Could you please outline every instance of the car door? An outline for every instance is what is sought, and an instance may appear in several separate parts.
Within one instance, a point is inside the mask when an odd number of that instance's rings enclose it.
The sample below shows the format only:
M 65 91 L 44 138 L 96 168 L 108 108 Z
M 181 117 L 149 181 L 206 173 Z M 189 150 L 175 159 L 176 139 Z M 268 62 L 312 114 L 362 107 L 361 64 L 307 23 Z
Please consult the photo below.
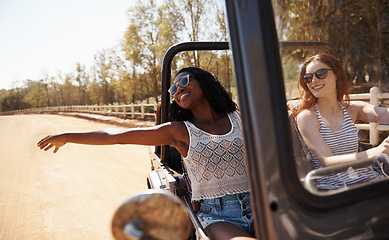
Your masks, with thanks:
M 305 7 L 314 9 L 318 1 L 308 1 L 232 0 L 227 0 L 226 4 L 230 34 L 230 44 L 232 51 L 240 106 L 242 117 L 248 169 L 248 175 L 255 218 L 256 238 L 263 239 L 384 239 L 389 237 L 389 215 L 387 210 L 389 206 L 389 184 L 387 180 L 379 181 L 338 192 L 330 192 L 323 194 L 310 191 L 304 186 L 298 177 L 290 126 L 288 120 L 283 70 L 279 42 L 284 35 L 277 34 L 276 22 L 281 16 L 277 15 L 278 9 L 282 4 L 304 4 Z M 340 4 L 359 4 L 354 1 L 328 1 Z M 355 16 L 345 14 L 343 23 Z M 316 14 L 310 9 L 305 9 L 304 14 Z M 344 33 L 343 41 L 347 41 L 347 29 Z M 386 68 L 387 73 L 387 66 L 381 64 L 380 68 Z M 387 25 L 387 20 L 381 21 Z M 366 46 L 360 46 L 362 50 Z M 295 13 L 290 12 L 290 16 Z

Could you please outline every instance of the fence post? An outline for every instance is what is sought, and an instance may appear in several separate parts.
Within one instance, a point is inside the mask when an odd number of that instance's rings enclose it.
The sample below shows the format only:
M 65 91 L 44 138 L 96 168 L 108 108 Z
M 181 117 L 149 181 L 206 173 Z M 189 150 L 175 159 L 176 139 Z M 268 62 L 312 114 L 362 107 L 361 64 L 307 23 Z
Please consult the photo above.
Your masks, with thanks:
M 134 105 L 135 104 L 131 103 L 131 107 L 132 119 L 136 118 L 135 117 L 135 112 Z
M 370 131 L 369 136 L 370 142 L 373 146 L 377 146 L 378 144 L 379 138 L 379 134 L 377 128 L 378 124 L 376 123 L 372 123 L 371 121 L 370 126 Z M 378 95 L 379 93 L 379 89 L 376 87 L 372 87 L 370 90 L 370 104 L 374 105 L 375 106 L 379 106 L 379 99 Z
M 126 116 L 126 106 L 124 103 L 123 108 L 123 117 L 125 120 Z
M 154 104 L 154 117 L 156 121 L 157 119 L 157 111 L 158 105 L 156 101 Z
M 144 109 L 144 104 L 142 100 L 141 105 L 141 118 L 144 119 L 145 118 Z

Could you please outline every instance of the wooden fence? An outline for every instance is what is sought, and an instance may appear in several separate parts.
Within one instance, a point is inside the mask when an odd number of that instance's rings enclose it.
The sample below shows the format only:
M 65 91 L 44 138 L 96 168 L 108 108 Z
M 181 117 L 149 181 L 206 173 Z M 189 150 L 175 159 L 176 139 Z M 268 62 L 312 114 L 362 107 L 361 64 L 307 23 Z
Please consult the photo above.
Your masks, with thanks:
M 371 104 L 375 106 L 379 106 L 380 104 L 380 100 L 387 99 L 389 99 L 389 93 L 380 93 L 378 88 L 377 87 L 373 87 L 370 89 L 370 93 L 358 94 L 350 94 L 350 100 L 369 100 Z M 369 143 L 373 145 L 374 146 L 378 145 L 379 141 L 379 131 L 389 131 L 389 125 L 384 124 L 370 123 L 368 124 L 356 124 L 357 128 L 361 130 L 369 130 Z
M 151 117 L 155 120 L 157 105 L 156 103 L 150 104 L 140 103 L 142 104 L 113 105 L 106 105 L 100 106 L 92 105 L 62 106 L 56 106 L 36 108 L 17 110 L 5 112 L 1 112 L 0 115 L 27 114 L 31 113 L 60 112 L 75 112 L 115 116 L 123 118 L 139 118 L 144 119 L 147 117 Z M 357 94 L 350 94 L 350 100 L 359 100 L 368 101 L 375 106 L 379 106 L 382 99 L 389 99 L 389 93 L 380 93 L 378 87 L 372 87 L 369 93 Z M 379 131 L 389 131 L 389 125 L 373 123 L 366 124 L 355 124 L 361 130 L 369 130 L 369 142 L 375 147 L 379 142 Z
M 142 103 L 140 104 L 114 105 L 104 105 L 100 106 L 94 105 L 84 105 L 62 106 L 55 106 L 25 109 L 3 112 L 0 113 L 0 115 L 28 114 L 37 113 L 47 113 L 70 112 L 77 112 L 82 113 L 97 114 L 111 116 L 115 116 L 123 118 L 139 118 L 144 119 L 147 117 L 151 117 L 155 120 L 156 111 L 157 107 L 157 103 L 149 104 Z

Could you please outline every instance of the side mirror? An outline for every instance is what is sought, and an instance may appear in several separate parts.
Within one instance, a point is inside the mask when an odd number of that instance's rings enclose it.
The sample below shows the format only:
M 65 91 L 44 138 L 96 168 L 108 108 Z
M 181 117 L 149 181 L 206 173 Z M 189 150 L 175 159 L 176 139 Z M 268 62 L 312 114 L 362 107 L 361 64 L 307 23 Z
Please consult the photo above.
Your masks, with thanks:
M 111 226 L 113 235 L 116 240 L 146 240 L 156 239 L 160 240 L 183 239 L 188 239 L 191 229 L 191 224 L 189 214 L 183 202 L 175 195 L 165 190 L 154 190 L 150 189 L 140 193 L 132 197 L 122 204 L 116 211 L 113 217 Z

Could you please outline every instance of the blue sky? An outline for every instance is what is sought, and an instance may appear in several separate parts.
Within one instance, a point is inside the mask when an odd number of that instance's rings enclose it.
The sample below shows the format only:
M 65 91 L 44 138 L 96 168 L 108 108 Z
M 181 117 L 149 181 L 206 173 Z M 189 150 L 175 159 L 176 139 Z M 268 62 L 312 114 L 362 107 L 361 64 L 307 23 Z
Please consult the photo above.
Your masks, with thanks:
M 39 80 L 46 74 L 53 76 L 59 72 L 66 73 L 73 72 L 77 62 L 90 66 L 93 62 L 94 55 L 99 51 L 106 48 L 111 48 L 119 44 L 129 23 L 126 13 L 134 0 L 5 0 L 0 0 L 0 88 L 8 89 L 21 86 L 25 79 Z

